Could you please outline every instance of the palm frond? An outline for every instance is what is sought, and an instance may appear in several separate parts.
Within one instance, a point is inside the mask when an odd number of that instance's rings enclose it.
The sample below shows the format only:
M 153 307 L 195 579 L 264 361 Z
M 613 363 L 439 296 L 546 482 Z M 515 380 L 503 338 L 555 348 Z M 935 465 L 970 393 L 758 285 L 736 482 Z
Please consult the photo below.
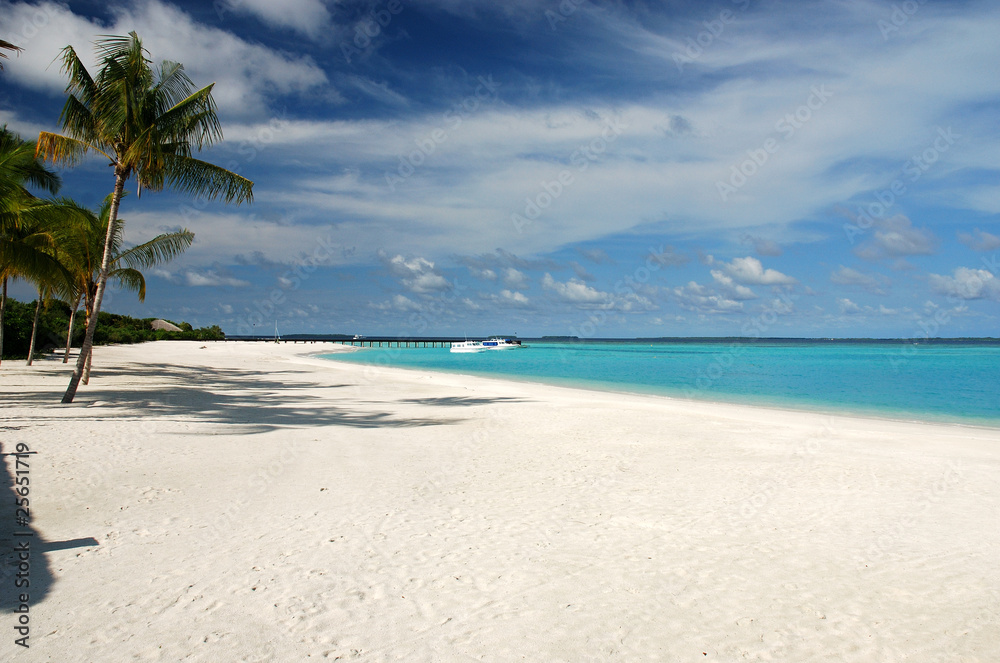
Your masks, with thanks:
M 34 186 L 51 193 L 57 192 L 61 185 L 61 179 L 56 173 L 50 170 L 36 157 L 34 144 L 21 139 L 19 135 L 8 130 L 3 125 L 0 129 L 0 207 L 7 208 L 13 202 L 11 196 L 16 198 L 30 196 L 24 185 Z
M 222 139 L 222 128 L 217 116 L 215 103 L 211 95 L 214 83 L 189 95 L 162 114 L 158 119 L 158 129 L 164 139 L 187 142 L 192 141 L 198 150 Z
M 161 115 L 166 112 L 180 101 L 186 98 L 194 87 L 194 83 L 187 75 L 184 70 L 184 66 L 180 63 L 169 61 L 163 61 L 160 66 L 158 83 L 150 92 L 151 96 L 157 100 L 157 114 Z
M 162 234 L 144 243 L 129 249 L 117 255 L 116 260 L 133 268 L 149 268 L 169 261 L 184 252 L 193 242 L 195 234 L 185 229 L 178 232 Z
M 76 53 L 72 46 L 67 46 L 61 50 L 60 57 L 62 61 L 61 70 L 69 79 L 66 90 L 69 95 L 77 98 L 88 107 L 96 97 L 96 87 L 93 79 L 85 66 Z
M 95 151 L 103 155 L 113 162 L 114 158 L 92 144 L 78 139 L 47 132 L 40 132 L 35 153 L 47 161 L 69 165 L 75 165 L 81 162 L 83 157 L 90 151 Z
M 146 285 L 144 277 L 138 270 L 131 268 L 120 268 L 109 271 L 109 279 L 113 280 L 122 288 L 129 291 L 136 292 L 140 302 L 144 301 L 146 290 Z
M 252 192 L 253 182 L 233 172 L 210 163 L 186 156 L 164 155 L 166 181 L 173 187 L 183 192 L 193 195 L 203 195 L 210 199 L 222 198 L 226 202 L 252 202 L 253 196 Z

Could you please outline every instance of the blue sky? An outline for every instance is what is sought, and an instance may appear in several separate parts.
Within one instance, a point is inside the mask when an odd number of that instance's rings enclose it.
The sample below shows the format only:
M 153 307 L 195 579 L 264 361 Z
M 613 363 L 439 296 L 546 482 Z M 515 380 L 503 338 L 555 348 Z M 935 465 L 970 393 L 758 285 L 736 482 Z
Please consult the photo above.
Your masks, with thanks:
M 0 120 L 27 138 L 57 127 L 66 82 L 53 60 L 67 43 L 89 56 L 96 35 L 138 31 L 154 60 L 180 60 L 197 85 L 212 83 L 226 139 L 202 156 L 255 180 L 255 203 L 237 207 L 161 193 L 125 198 L 126 239 L 137 244 L 160 232 L 185 227 L 197 233 L 194 246 L 181 258 L 149 274 L 147 301 L 113 291 L 105 310 L 220 325 L 229 333 L 280 331 L 411 335 L 516 333 L 522 336 L 1000 336 L 999 70 L 1000 3 L 907 0 L 644 2 L 569 0 L 458 1 L 217 0 L 213 2 L 141 2 L 0 3 L 0 37 L 25 48 L 0 74 Z M 64 174 L 64 193 L 95 207 L 113 186 L 108 166 L 96 158 Z

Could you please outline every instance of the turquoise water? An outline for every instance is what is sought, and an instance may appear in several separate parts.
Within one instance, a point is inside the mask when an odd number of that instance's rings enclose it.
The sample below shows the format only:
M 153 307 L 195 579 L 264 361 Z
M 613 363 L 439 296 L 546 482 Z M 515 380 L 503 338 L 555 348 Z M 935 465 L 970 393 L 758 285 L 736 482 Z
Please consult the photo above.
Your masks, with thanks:
M 1000 345 L 846 344 L 760 343 L 739 344 L 699 343 L 532 343 L 528 348 L 470 354 L 451 353 L 445 348 L 377 348 L 323 356 L 333 360 L 480 375 L 624 392 L 656 394 L 708 400 L 861 414 L 919 420 L 967 423 L 1000 427 Z

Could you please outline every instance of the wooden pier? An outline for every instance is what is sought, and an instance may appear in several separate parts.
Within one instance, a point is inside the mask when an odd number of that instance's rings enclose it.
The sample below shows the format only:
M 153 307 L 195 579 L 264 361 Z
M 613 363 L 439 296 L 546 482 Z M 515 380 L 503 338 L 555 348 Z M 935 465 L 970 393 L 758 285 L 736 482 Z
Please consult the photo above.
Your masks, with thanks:
M 316 335 L 295 334 L 276 339 L 283 343 L 329 343 L 359 347 L 382 348 L 449 348 L 452 342 L 462 341 L 467 339 L 456 337 L 422 337 L 416 338 L 380 337 L 344 338 Z M 225 341 L 248 342 L 275 342 L 275 336 L 227 336 Z

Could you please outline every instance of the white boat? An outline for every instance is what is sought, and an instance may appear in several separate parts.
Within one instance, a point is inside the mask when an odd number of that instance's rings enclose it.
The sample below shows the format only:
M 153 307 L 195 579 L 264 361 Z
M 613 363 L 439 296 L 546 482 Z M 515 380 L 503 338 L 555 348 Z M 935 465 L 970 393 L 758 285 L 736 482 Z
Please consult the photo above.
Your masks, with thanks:
M 487 349 L 482 341 L 473 341 L 465 340 L 467 341 L 456 342 L 452 342 L 450 346 L 450 352 L 455 353 L 470 353 L 481 352 Z
M 516 340 L 502 337 L 493 337 L 488 340 L 482 342 L 483 347 L 487 349 L 494 350 L 521 348 L 523 347 L 520 340 Z

